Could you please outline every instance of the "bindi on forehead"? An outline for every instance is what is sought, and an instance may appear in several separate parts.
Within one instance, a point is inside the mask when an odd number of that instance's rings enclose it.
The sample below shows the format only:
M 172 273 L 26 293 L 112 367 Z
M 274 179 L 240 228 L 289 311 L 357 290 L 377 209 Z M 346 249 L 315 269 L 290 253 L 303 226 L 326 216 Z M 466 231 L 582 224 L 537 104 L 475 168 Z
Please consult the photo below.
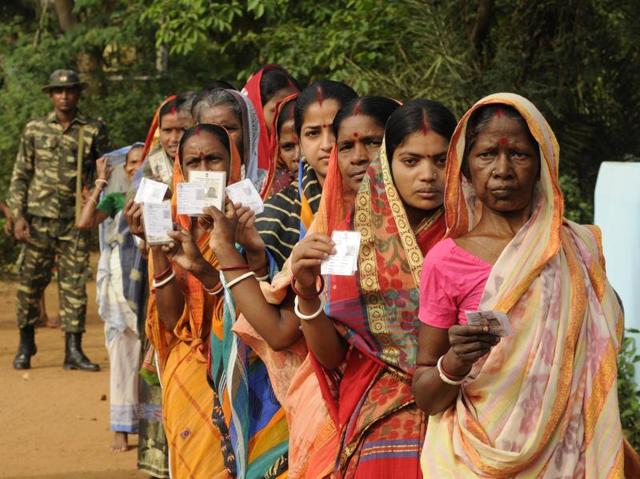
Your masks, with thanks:
M 500 137 L 498 141 L 498 144 L 502 146 L 508 145 L 509 141 L 506 137 Z
M 359 134 L 358 132 L 354 132 L 353 134 L 353 138 L 355 139 L 359 138 Z

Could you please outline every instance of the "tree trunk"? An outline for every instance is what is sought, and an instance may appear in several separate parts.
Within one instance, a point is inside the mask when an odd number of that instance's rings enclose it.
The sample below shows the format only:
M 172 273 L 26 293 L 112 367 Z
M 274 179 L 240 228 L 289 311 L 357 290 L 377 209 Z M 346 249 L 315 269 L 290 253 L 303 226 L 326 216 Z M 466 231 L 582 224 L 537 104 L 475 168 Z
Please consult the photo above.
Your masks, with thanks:
M 66 33 L 76 25 L 77 25 L 78 21 L 76 17 L 73 12 L 74 4 L 74 0 L 54 0 L 54 4 L 56 12 L 62 32 Z
M 482 45 L 488 33 L 491 22 L 492 10 L 493 4 L 492 0 L 480 0 L 478 7 L 476 20 L 471 35 L 471 40 L 476 51 L 482 51 Z

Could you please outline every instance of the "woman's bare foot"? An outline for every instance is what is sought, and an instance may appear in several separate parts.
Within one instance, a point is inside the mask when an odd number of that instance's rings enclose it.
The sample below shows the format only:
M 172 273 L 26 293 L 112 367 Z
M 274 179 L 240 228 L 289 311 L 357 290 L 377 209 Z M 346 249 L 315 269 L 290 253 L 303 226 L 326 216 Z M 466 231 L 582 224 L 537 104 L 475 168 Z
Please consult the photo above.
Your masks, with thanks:
M 128 449 L 128 438 L 127 433 L 121 432 L 114 432 L 113 443 L 112 441 L 111 450 L 114 452 L 126 452 Z

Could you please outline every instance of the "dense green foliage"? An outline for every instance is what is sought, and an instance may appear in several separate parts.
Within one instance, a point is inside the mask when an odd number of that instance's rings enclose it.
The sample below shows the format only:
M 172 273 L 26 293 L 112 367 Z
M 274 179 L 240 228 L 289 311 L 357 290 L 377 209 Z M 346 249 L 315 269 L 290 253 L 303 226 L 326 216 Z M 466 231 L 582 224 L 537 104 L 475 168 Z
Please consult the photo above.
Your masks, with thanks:
M 143 139 L 156 104 L 167 94 L 201 87 L 212 79 L 227 79 L 241 87 L 250 73 L 266 62 L 281 63 L 303 82 L 322 77 L 344 80 L 361 92 L 384 94 L 400 99 L 427 97 L 443 101 L 459 116 L 478 98 L 496 91 L 513 91 L 529 97 L 543 112 L 558 136 L 562 151 L 561 182 L 566 198 L 567 216 L 578 221 L 591 221 L 593 190 L 601 161 L 633 161 L 640 158 L 640 4 L 637 0 L 474 0 L 470 1 L 290 0 L 81 0 L 62 2 L 23 0 L 0 5 L 0 111 L 3 127 L 0 131 L 0 189 L 6 191 L 21 129 L 29 118 L 45 114 L 49 107 L 48 98 L 40 90 L 52 69 L 70 67 L 79 70 L 90 84 L 81 109 L 106 121 L 114 147 Z M 631 369 L 638 359 L 632 339 L 626 338 L 620 365 L 621 410 L 624 424 L 636 446 L 640 448 L 640 401 Z M 52 4 L 73 5 L 72 24 L 65 24 Z M 12 248 L 0 240 L 0 254 L 6 258 Z
M 78 68 L 92 84 L 83 102 L 83 109 L 106 120 L 115 146 L 143 138 L 154 107 L 165 94 L 198 88 L 211 79 L 228 79 L 241 86 L 251 72 L 268 61 L 284 64 L 304 82 L 321 76 L 348 81 L 361 93 L 382 93 L 396 98 L 429 97 L 443 101 L 459 115 L 475 100 L 493 91 L 514 91 L 529 97 L 542 109 L 558 136 L 562 152 L 561 171 L 569 218 L 585 221 L 592 220 L 592 193 L 600 161 L 630 161 L 640 157 L 640 26 L 636 20 L 640 15 L 640 3 L 633 0 L 545 1 L 431 1 L 327 0 L 294 2 L 290 0 L 148 0 L 137 2 L 118 0 L 75 0 L 73 27 L 62 29 L 52 3 L 33 0 L 11 3 L 0 8 L 0 64 L 2 79 L 0 106 L 5 126 L 0 132 L 1 188 L 7 185 L 20 129 L 28 118 L 45 113 L 49 100 L 39 90 L 52 69 L 67 66 Z M 169 68 L 156 68 L 158 54 L 166 50 Z
M 637 336 L 640 331 L 633 329 L 628 329 L 622 344 L 621 352 L 618 358 L 618 389 L 620 413 L 623 428 L 626 436 L 636 449 L 640 449 L 640 390 L 634 379 L 634 365 L 640 363 L 640 355 L 637 350 L 636 343 Z

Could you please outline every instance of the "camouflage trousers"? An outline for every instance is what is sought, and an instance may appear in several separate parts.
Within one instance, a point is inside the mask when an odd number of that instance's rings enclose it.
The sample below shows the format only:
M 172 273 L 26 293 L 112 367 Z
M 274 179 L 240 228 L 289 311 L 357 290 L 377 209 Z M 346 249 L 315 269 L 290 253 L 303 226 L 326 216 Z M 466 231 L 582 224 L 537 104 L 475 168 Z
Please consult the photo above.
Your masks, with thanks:
M 85 285 L 89 272 L 89 232 L 75 229 L 74 219 L 52 219 L 40 217 L 31 217 L 30 228 L 31 239 L 25 244 L 22 263 L 19 267 L 20 281 L 17 294 L 17 323 L 19 328 L 36 323 L 40 315 L 39 301 L 51 279 L 55 259 L 58 258 L 58 282 L 61 324 L 65 332 L 73 333 L 84 332 L 87 298 Z

